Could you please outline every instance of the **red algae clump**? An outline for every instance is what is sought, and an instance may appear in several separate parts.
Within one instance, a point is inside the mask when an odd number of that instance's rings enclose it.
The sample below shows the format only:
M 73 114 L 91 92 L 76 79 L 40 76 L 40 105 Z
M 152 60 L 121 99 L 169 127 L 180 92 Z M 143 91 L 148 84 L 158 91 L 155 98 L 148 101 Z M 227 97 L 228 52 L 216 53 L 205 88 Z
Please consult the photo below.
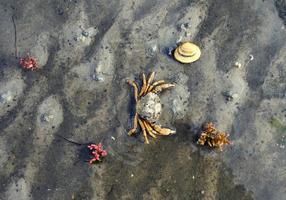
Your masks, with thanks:
M 20 58 L 20 66 L 24 69 L 28 70 L 32 70 L 32 71 L 38 68 L 38 63 L 37 65 L 36 59 L 29 56 L 28 56 L 24 58 Z
M 90 164 L 93 164 L 97 162 L 97 161 L 101 161 L 103 157 L 106 157 L 107 155 L 107 151 L 103 149 L 103 147 L 102 143 L 98 143 L 100 144 L 89 144 L 87 147 L 90 151 L 92 157 L 89 161 Z

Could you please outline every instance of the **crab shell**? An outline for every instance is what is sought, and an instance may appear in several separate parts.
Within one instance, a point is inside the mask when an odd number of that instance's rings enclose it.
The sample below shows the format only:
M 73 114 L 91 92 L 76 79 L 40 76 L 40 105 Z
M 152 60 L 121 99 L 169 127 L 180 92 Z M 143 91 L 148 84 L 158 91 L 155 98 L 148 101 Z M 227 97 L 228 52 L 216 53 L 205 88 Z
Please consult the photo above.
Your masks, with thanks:
M 140 116 L 141 117 L 151 122 L 156 122 L 159 118 L 161 113 L 162 107 L 160 99 L 158 95 L 154 93 L 150 92 L 140 99 L 137 103 L 137 111 Z

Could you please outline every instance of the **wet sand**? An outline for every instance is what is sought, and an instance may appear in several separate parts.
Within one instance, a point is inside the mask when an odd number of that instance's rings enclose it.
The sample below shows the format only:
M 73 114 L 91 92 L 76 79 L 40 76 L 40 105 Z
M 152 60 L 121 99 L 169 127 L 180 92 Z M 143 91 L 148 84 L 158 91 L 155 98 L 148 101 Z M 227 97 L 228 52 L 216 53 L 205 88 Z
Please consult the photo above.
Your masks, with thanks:
M 101 1 L 93 0 L 29 1 L 1 0 L 0 5 L 0 153 L 0 200 L 57 199 L 171 199 L 206 199 L 245 199 L 280 200 L 286 198 L 286 159 L 285 155 L 286 133 L 286 71 L 285 67 L 286 49 L 286 5 L 285 1 L 236 0 L 158 1 L 139 0 Z M 134 111 L 133 93 L 126 83 L 127 78 L 138 80 L 141 73 L 156 72 L 156 81 L 161 79 L 177 84 L 175 88 L 161 93 L 160 97 L 163 104 L 163 112 L 159 123 L 177 130 L 175 135 L 150 140 L 150 144 L 145 146 L 143 136 L 138 132 L 134 138 L 126 134 L 132 126 Z M 228 132 L 233 143 L 222 152 L 196 145 L 196 139 L 205 121 L 213 121 L 219 129 Z M 176 62 L 168 53 L 178 42 L 190 40 L 201 47 L 202 55 L 199 61 L 184 65 Z M 67 142 L 56 135 L 63 136 L 78 143 L 102 142 L 110 154 L 101 164 L 91 166 L 82 159 L 82 147 Z M 19 58 L 29 54 L 38 60 L 39 70 L 25 71 L 19 67 Z M 231 92 L 236 97 L 228 101 L 225 92 Z M 234 67 L 236 62 L 241 63 L 241 68 Z

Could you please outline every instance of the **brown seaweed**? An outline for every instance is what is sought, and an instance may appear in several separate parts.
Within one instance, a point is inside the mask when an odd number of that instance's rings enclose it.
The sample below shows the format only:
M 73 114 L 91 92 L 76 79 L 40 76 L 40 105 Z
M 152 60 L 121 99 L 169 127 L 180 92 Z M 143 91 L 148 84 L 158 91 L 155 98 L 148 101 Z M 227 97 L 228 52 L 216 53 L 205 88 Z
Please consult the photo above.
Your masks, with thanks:
M 203 145 L 208 145 L 211 147 L 218 148 L 222 151 L 223 150 L 223 146 L 226 145 L 230 144 L 230 142 L 228 138 L 229 136 L 229 134 L 220 131 L 215 128 L 213 123 L 211 122 L 207 123 L 203 126 L 203 131 L 202 131 L 198 140 L 198 144 Z

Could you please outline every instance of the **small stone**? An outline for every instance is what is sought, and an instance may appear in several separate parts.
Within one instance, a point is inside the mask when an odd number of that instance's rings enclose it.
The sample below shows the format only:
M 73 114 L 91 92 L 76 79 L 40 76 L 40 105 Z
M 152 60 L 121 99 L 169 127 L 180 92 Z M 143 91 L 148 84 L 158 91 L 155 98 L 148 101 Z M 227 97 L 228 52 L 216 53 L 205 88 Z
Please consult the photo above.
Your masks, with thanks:
M 192 179 L 195 179 L 195 176 L 192 176 Z
M 235 62 L 235 67 L 240 68 L 242 67 L 242 64 L 239 62 Z
M 11 99 L 13 99 L 10 91 L 8 91 L 6 92 L 1 94 L 0 97 L 0 102 L 3 103 L 9 102 L 13 100 Z
M 42 122 L 48 122 L 55 117 L 52 115 L 42 114 L 40 118 Z
M 157 45 L 156 44 L 152 44 L 152 45 L 148 47 L 146 51 L 146 55 L 149 57 L 154 57 L 158 49 Z
M 83 29 L 82 34 L 84 37 L 89 37 L 89 32 L 88 31 L 84 31 Z
M 95 74 L 94 74 L 91 76 L 93 80 L 97 81 L 102 82 L 105 80 L 103 75 Z
M 89 38 L 90 38 L 94 37 L 97 33 L 98 32 L 96 28 L 94 27 L 90 27 L 84 30 L 80 27 L 81 31 L 80 35 L 77 36 L 77 39 L 82 42 L 84 42 Z
M 172 53 L 174 49 L 173 47 L 169 47 L 168 50 L 168 55 L 171 56 L 172 56 Z
M 100 82 L 103 82 L 105 80 L 103 76 L 104 75 L 97 75 L 96 80 Z
M 86 41 L 86 37 L 82 35 L 83 36 L 81 36 L 78 38 L 81 42 L 85 42 Z
M 239 97 L 240 96 L 236 93 L 234 93 L 233 95 L 232 93 L 232 98 L 235 99 Z
M 190 23 L 182 23 L 180 27 L 180 31 L 187 31 L 187 28 L 188 30 L 191 26 L 191 24 Z
M 96 80 L 96 74 L 92 74 L 91 78 L 94 80 Z
M 131 178 L 135 177 L 134 176 L 134 174 L 131 174 Z
M 186 37 L 190 37 L 191 36 L 191 32 L 186 31 L 185 34 Z
M 64 14 L 64 10 L 61 8 L 60 7 L 57 11 L 58 16 L 59 15 L 63 15 Z
M 181 42 L 183 38 L 183 36 L 180 36 L 176 41 L 177 44 Z
M 206 192 L 203 190 L 202 189 L 201 194 L 204 194 Z
M 231 92 L 233 91 L 227 91 L 222 94 L 226 97 L 227 101 L 231 101 L 239 97 L 240 96 L 236 93 Z
M 250 61 L 251 61 L 255 58 L 254 57 L 251 53 L 250 57 Z
M 183 23 L 182 25 L 181 23 L 180 30 L 182 31 L 186 31 L 187 29 L 185 23 Z

